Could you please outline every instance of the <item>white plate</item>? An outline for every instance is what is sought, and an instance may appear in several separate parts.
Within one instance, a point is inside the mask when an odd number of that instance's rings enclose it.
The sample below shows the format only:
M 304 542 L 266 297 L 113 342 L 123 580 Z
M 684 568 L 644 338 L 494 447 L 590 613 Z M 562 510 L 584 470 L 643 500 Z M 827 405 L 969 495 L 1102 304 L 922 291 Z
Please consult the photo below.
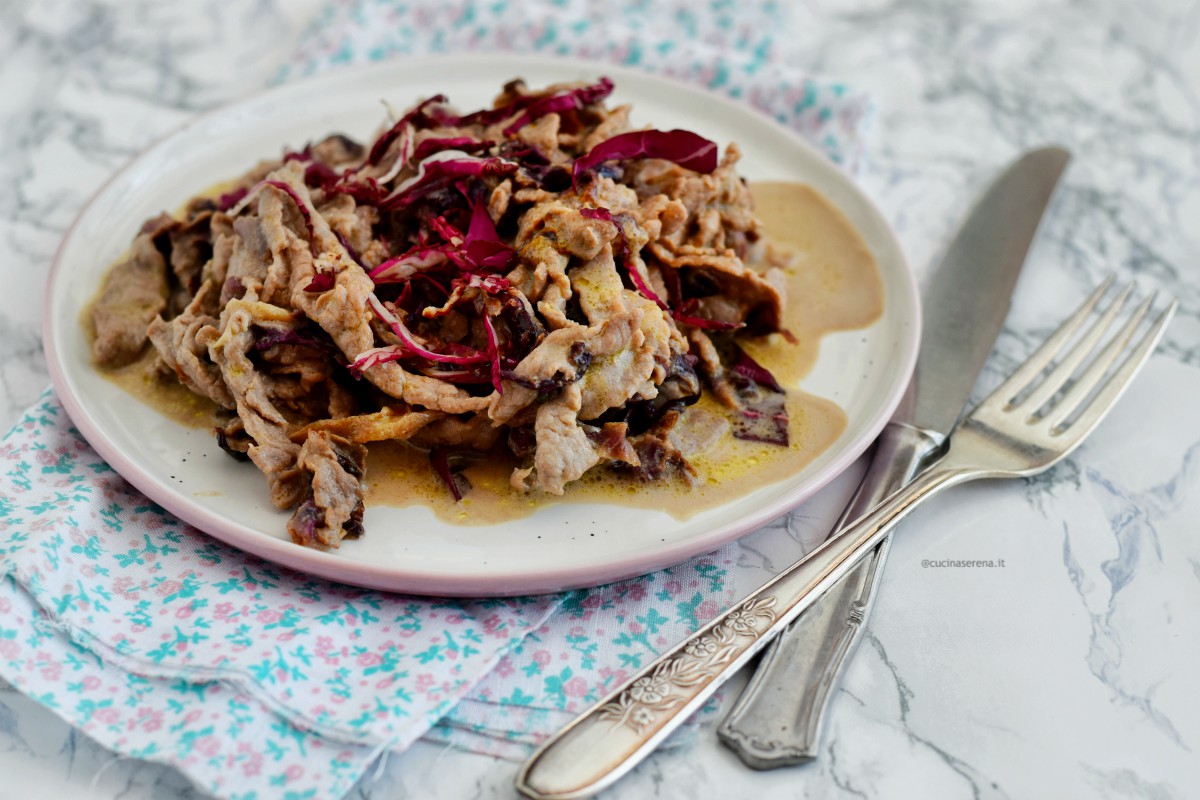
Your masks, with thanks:
M 416 593 L 468 596 L 526 594 L 601 583 L 648 572 L 713 549 L 768 522 L 811 495 L 850 464 L 878 434 L 900 398 L 916 357 L 920 314 L 915 284 L 888 223 L 851 181 L 799 137 L 758 113 L 701 90 L 627 69 L 560 59 L 490 56 L 398 61 L 364 70 L 344 71 L 271 90 L 199 117 L 136 157 L 98 192 L 65 236 L 49 277 L 44 342 L 55 387 L 72 420 L 95 449 L 128 481 L 174 514 L 224 542 L 304 572 L 364 586 Z M 830 335 L 822 343 L 819 361 L 802 388 L 839 404 L 848 416 L 848 426 L 837 442 L 800 473 L 682 522 L 664 513 L 607 505 L 554 504 L 523 520 L 485 527 L 459 527 L 440 521 L 426 508 L 370 507 L 365 514 L 366 535 L 332 553 L 294 546 L 285 533 L 287 514 L 270 506 L 265 483 L 253 467 L 223 457 L 207 431 L 184 428 L 132 399 L 94 370 L 78 317 L 110 264 L 125 251 L 143 220 L 165 209 L 174 209 L 215 181 L 240 174 L 258 160 L 337 131 L 367 140 L 381 121 L 381 98 L 400 108 L 439 91 L 464 110 L 488 104 L 503 82 L 519 74 L 532 85 L 571 80 L 593 80 L 604 73 L 616 80 L 613 103 L 634 103 L 634 125 L 690 129 L 724 144 L 736 140 L 743 149 L 742 173 L 751 179 L 809 182 L 840 208 L 859 230 L 878 261 L 885 289 L 885 312 L 869 329 Z

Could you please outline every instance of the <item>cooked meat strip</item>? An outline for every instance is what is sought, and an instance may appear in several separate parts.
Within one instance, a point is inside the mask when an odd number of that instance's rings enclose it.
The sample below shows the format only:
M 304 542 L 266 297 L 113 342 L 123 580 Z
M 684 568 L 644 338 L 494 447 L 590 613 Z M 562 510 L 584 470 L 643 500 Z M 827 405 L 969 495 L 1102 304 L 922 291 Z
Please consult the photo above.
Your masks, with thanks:
M 175 374 L 176 378 L 195 393 L 208 398 L 224 408 L 231 409 L 235 407 L 234 399 L 223 379 L 219 367 L 209 358 L 209 347 L 217 332 L 218 320 L 204 312 L 209 296 L 216 293 L 216 288 L 207 280 L 200 287 L 193 299 L 180 315 L 167 322 L 159 315 L 148 326 L 147 333 L 164 365 Z
M 166 261 L 149 234 L 141 234 L 135 240 L 129 256 L 110 271 L 106 277 L 100 296 L 92 310 L 92 318 L 95 334 L 92 350 L 94 361 L 103 367 L 117 367 L 130 363 L 140 355 L 147 342 L 147 326 L 166 309 L 169 290 Z
M 292 441 L 303 442 L 310 431 L 322 431 L 334 434 L 349 441 L 359 443 L 394 440 L 407 440 L 423 428 L 443 415 L 439 412 L 401 410 L 386 406 L 377 412 L 334 419 L 323 419 L 309 424 L 292 434 Z
M 578 479 L 601 459 L 583 428 L 578 424 L 577 417 L 582 404 L 582 392 L 577 384 L 566 386 L 559 396 L 538 408 L 535 424 L 537 444 L 532 475 L 520 475 L 521 469 L 514 473 L 514 483 L 521 479 L 520 489 L 529 486 L 523 479 L 531 476 L 543 491 L 557 495 L 563 495 L 565 484 Z
M 253 443 L 246 453 L 268 479 L 272 503 L 280 508 L 291 508 L 301 499 L 304 487 L 296 462 L 300 447 L 292 442 L 288 435 L 288 422 L 271 401 L 266 381 L 250 359 L 249 354 L 254 345 L 253 326 L 274 327 L 296 324 L 290 311 L 260 302 L 232 300 L 226 306 L 221 319 L 220 335 L 209 347 L 210 356 L 220 369 L 223 378 L 235 401 L 237 413 Z
M 361 481 L 365 468 L 366 448 L 325 431 L 310 431 L 297 457 L 297 465 L 309 485 L 308 494 L 296 510 L 288 524 L 288 530 L 294 542 L 303 545 L 336 548 L 345 537 L 356 537 L 362 533 L 363 497 Z

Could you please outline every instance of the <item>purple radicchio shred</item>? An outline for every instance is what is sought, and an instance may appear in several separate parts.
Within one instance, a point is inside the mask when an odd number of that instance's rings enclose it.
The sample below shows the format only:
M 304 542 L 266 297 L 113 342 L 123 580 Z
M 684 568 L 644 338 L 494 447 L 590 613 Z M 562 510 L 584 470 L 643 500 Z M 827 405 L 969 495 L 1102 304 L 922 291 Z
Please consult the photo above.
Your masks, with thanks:
M 518 167 L 517 163 L 494 157 L 466 157 L 423 161 L 423 173 L 420 179 L 400 192 L 393 193 L 379 203 L 380 208 L 392 211 L 404 208 L 422 199 L 451 184 L 458 178 L 471 177 L 507 176 L 515 172 Z
M 332 191 L 342 177 L 336 170 L 324 163 L 313 161 L 305 167 L 305 184 L 311 188 L 320 188 Z
M 483 454 L 474 451 L 444 446 L 439 446 L 430 449 L 430 459 L 432 467 L 456 501 L 461 501 L 463 497 L 472 487 L 468 478 L 460 473 L 469 465 L 469 461 L 478 458 Z
M 288 344 L 326 350 L 333 350 L 333 343 L 326 338 L 321 338 L 310 330 L 282 329 L 256 329 L 254 349 L 261 352 L 282 344 Z
M 316 536 L 316 530 L 319 525 L 324 523 L 324 516 L 318 507 L 314 499 L 310 496 L 303 501 L 297 508 L 288 524 L 288 528 L 294 540 L 303 545 L 313 547 L 321 545 Z
M 718 344 L 718 350 L 726 367 L 729 381 L 736 392 L 741 406 L 740 414 L 733 420 L 732 429 L 733 436 L 740 439 L 784 446 L 789 446 L 789 420 L 787 411 L 785 390 L 775 377 L 731 340 Z
M 610 160 L 624 160 L 636 158 L 657 158 L 671 161 L 684 168 L 705 174 L 713 172 L 718 166 L 717 146 L 714 142 L 692 132 L 678 129 L 669 131 L 649 130 L 628 132 L 614 136 L 596 145 L 586 154 L 575 160 L 573 168 L 573 180 L 577 184 L 583 175 Z
M 222 212 L 227 212 L 235 206 L 245 198 L 249 191 L 249 187 L 241 187 L 230 192 L 221 194 L 217 200 L 217 209 Z
M 473 154 L 485 151 L 494 146 L 494 141 L 482 140 L 467 136 L 445 137 L 424 139 L 417 146 L 412 156 L 412 160 L 418 162 L 437 152 L 451 149 Z
M 553 113 L 562 113 L 570 111 L 577 111 L 602 100 L 610 95 L 614 88 L 613 82 L 608 77 L 602 77 L 597 83 L 538 99 L 528 105 L 517 119 L 504 128 L 503 133 L 507 136 L 512 134 L 525 125 L 540 117 Z
M 330 270 L 320 270 L 315 273 L 313 278 L 308 285 L 304 287 L 304 291 L 312 293 L 319 293 L 327 291 L 333 288 L 336 282 L 336 275 Z
M 361 268 L 366 269 L 366 268 L 359 255 L 353 246 L 349 242 L 343 234 L 339 232 L 335 232 L 335 236 L 352 260 Z
M 405 114 L 387 131 L 382 134 L 374 143 L 369 152 L 366 164 L 375 165 L 383 158 L 391 144 L 402 134 L 406 126 L 411 124 L 416 128 L 429 127 L 433 124 L 438 124 L 437 120 L 430 116 L 429 109 L 444 103 L 448 100 L 444 95 L 435 95 L 420 103 Z
M 498 234 L 485 203 L 481 201 L 474 205 L 470 224 L 464 240 L 463 251 L 468 261 L 477 268 L 500 271 L 509 270 L 516 258 L 516 252 L 512 247 L 504 243 Z
M 508 135 L 533 119 L 549 113 L 579 109 L 606 98 L 614 88 L 610 78 L 602 77 L 597 83 L 550 96 L 520 95 L 510 102 L 497 108 L 479 110 L 462 116 L 453 115 L 443 108 L 434 108 L 429 115 L 437 125 L 449 127 L 462 127 L 474 125 L 490 126 L 509 118 L 522 111 L 528 111 L 505 129 L 504 134 Z

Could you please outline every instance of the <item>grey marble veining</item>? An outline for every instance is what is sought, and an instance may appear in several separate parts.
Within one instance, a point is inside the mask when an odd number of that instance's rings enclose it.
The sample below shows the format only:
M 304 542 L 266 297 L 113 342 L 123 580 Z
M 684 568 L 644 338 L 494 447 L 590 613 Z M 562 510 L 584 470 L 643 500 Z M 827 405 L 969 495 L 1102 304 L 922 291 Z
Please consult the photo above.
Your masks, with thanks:
M 1057 469 L 1030 481 L 966 487 L 914 514 L 896 540 L 876 614 L 835 702 L 819 762 L 790 772 L 750 773 L 706 735 L 688 750 L 655 756 L 609 794 L 613 797 L 913 798 L 1189 798 L 1200 794 L 1200 698 L 1194 689 L 1200 654 L 1200 389 L 1200 2 L 1180 0 L 960 1 L 954 0 L 825 0 L 791 6 L 789 58 L 872 91 L 879 104 L 862 183 L 894 224 L 918 277 L 924 279 L 976 192 L 1021 149 L 1051 141 L 1069 146 L 1076 155 L 1018 288 L 1009 322 L 979 387 L 984 391 L 1012 368 L 1108 271 L 1179 296 L 1182 305 L 1162 350 L 1094 438 Z M 131 154 L 197 112 L 266 85 L 321 2 L 35 2 L 0 2 L 0 423 L 7 425 L 47 384 L 39 334 L 44 274 L 59 239 L 89 194 Z M 0 688 L 0 797 L 183 798 L 199 796 L 178 772 L 113 756 L 7 686 Z M 510 797 L 514 764 L 420 743 L 369 774 L 350 797 Z M 840 480 L 802 515 L 782 520 L 744 540 L 739 562 L 764 578 L 788 563 L 801 545 L 820 537 L 853 485 L 853 473 Z M 929 569 L 923 559 L 1005 558 L 1003 570 Z

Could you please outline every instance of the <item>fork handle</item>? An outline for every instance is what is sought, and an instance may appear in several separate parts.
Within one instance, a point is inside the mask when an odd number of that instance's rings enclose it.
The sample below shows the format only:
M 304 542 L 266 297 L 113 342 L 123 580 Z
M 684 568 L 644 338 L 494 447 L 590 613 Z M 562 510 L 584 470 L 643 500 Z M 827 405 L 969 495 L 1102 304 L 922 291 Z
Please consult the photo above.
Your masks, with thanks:
M 874 509 L 640 671 L 542 745 L 517 773 L 516 789 L 533 800 L 567 800 L 589 796 L 608 787 L 635 766 L 690 715 L 702 705 L 720 685 L 885 538 L 889 530 L 915 508 L 918 503 L 946 487 L 982 476 L 978 471 L 936 464 Z
M 805 762 L 817 756 L 822 724 L 837 684 L 859 641 L 872 607 L 893 531 L 771 642 L 738 700 L 717 730 L 718 736 L 745 764 L 757 769 L 771 769 Z M 946 437 L 906 423 L 889 422 L 879 438 L 868 469 L 858 489 L 832 531 L 843 529 L 911 480 Z

